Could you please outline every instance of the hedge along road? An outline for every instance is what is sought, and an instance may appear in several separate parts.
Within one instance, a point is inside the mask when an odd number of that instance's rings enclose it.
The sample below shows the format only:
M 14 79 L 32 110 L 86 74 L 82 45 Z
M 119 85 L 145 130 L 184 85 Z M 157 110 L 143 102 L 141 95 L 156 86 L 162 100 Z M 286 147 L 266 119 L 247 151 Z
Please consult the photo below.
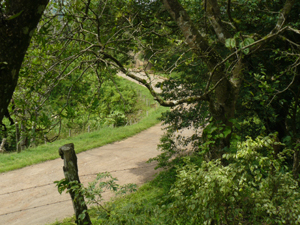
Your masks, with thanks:
M 64 178 L 62 167 L 63 165 L 63 160 L 57 159 L 16 170 L 0 174 L 0 225 L 40 225 L 54 222 L 73 215 L 74 213 L 72 203 L 69 194 L 59 194 L 56 187 L 53 182 Z M 154 171 L 155 163 L 149 164 L 145 162 L 149 159 L 159 154 L 157 150 L 157 145 L 162 134 L 161 125 L 157 124 L 147 130 L 127 139 L 77 154 L 78 160 L 79 175 L 82 183 L 86 185 L 91 181 L 95 179 L 97 173 L 108 171 L 119 180 L 119 184 L 133 183 L 140 184 L 152 179 L 154 174 L 158 171 Z M 103 194 L 105 200 L 110 200 L 111 194 L 107 192 Z M 139 76 L 144 76 L 140 72 Z

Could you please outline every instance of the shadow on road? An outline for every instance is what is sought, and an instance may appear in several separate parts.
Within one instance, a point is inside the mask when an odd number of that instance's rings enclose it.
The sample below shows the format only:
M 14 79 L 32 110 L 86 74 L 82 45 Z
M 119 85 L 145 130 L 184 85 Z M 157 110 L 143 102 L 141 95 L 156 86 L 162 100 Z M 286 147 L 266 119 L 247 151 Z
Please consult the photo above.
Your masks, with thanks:
M 144 162 L 139 162 L 135 164 L 137 165 L 136 167 L 129 170 L 128 172 L 133 174 L 139 177 L 139 181 L 142 183 L 148 182 L 149 181 L 153 179 L 154 179 L 155 175 L 161 171 L 163 170 L 159 168 L 155 170 L 154 168 L 156 167 L 157 163 L 155 162 L 148 163 Z

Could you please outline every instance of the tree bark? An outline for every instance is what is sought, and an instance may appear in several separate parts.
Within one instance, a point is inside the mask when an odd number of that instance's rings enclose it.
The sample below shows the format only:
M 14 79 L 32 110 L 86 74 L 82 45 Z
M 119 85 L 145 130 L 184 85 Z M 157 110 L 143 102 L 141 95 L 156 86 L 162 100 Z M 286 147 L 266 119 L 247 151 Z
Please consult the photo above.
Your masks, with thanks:
M 220 123 L 230 127 L 232 127 L 232 123 L 228 121 L 234 117 L 236 102 L 241 84 L 242 80 L 242 75 L 243 63 L 241 58 L 237 59 L 231 74 L 226 74 L 224 65 L 220 63 L 223 59 L 215 50 L 211 48 L 207 40 L 203 38 L 190 19 L 186 11 L 177 0 L 162 0 L 162 2 L 169 13 L 180 29 L 184 37 L 186 42 L 193 51 L 200 57 L 202 57 L 205 62 L 210 73 L 210 77 L 208 81 L 207 88 L 216 85 L 215 91 L 211 93 L 208 98 L 209 104 L 209 110 L 215 121 L 219 121 Z M 217 17 L 218 9 L 217 1 L 213 0 L 208 0 L 210 20 L 222 44 L 228 36 L 226 30 L 222 28 Z M 222 156 L 222 149 L 230 146 L 230 134 L 228 136 L 220 139 L 215 151 L 213 154 L 213 158 L 217 157 L 218 158 Z M 215 11 L 215 14 L 211 13 Z
M 294 179 L 299 180 L 299 174 L 300 168 L 299 164 L 300 158 L 300 153 L 299 155 L 300 151 L 299 146 L 296 146 L 294 150 L 293 168 L 293 175 Z M 300 144 L 298 143 L 297 143 L 298 145 Z
M 64 164 L 63 169 L 66 180 L 70 182 L 72 181 L 76 181 L 80 184 L 78 173 L 77 157 L 74 149 L 74 145 L 75 144 L 71 143 L 63 146 L 59 148 L 59 154 L 64 161 Z M 84 197 L 80 192 L 76 193 L 72 190 L 70 190 L 70 194 L 72 199 L 73 205 L 74 210 L 76 218 L 76 224 L 85 224 L 89 225 L 93 223 L 91 223 L 89 215 L 87 211 L 87 207 L 84 200 Z M 86 215 L 82 221 L 79 217 L 79 215 L 83 213 Z
M 16 149 L 19 154 L 21 151 L 20 136 L 20 132 L 19 125 L 16 121 L 15 125 L 16 135 Z
M 22 122 L 21 120 L 20 129 L 21 127 L 20 132 L 21 130 L 20 135 L 20 142 L 21 150 L 25 150 L 27 146 L 27 137 L 26 130 L 24 124 L 23 120 Z
M 33 121 L 31 131 L 31 132 L 30 147 L 34 147 L 38 146 L 36 144 L 36 122 Z
M 2 142 L 0 146 L 0 152 L 4 152 L 3 153 L 7 150 L 5 148 L 6 138 L 4 138 L 3 137 Z
M 0 120 L 1 122 L 11 99 L 18 80 L 19 71 L 32 36 L 42 15 L 44 10 L 50 0 L 9 0 L 11 1 L 6 1 L 5 6 L 1 8 L 0 15 L 0 81 Z

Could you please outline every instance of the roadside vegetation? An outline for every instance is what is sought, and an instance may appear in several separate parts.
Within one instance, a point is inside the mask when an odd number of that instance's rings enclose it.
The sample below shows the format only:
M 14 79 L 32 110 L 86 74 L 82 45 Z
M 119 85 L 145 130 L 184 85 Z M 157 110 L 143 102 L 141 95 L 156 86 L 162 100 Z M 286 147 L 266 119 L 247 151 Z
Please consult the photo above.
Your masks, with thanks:
M 121 85 L 115 74 L 120 71 L 145 86 L 159 105 L 172 108 L 161 117 L 166 129 L 159 145 L 162 154 L 151 160 L 157 161 L 159 167 L 167 170 L 135 193 L 91 211 L 94 216 L 94 223 L 106 224 L 205 224 L 209 225 L 254 224 L 300 224 L 300 41 L 299 1 L 293 0 L 129 0 L 115 0 L 41 1 L 43 5 L 25 4 L 23 0 L 13 4 L 9 1 L 1 1 L 0 44 L 0 119 L 10 113 L 15 121 L 9 120 L 4 121 L 3 137 L 7 137 L 7 143 L 16 143 L 15 149 L 20 152 L 32 145 L 39 145 L 87 129 L 98 130 L 98 127 L 113 126 L 121 129 L 139 114 L 135 105 L 139 94 Z M 84 192 L 87 201 L 97 195 L 101 204 L 101 193 L 75 184 L 64 187 L 64 183 L 58 183 L 60 190 L 69 187 Z M 150 76 L 139 77 L 131 68 L 164 75 L 165 79 L 154 89 Z M 192 136 L 186 137 L 180 132 L 186 129 L 194 131 Z M 99 188 L 109 188 L 109 183 L 103 182 Z M 13 152 L 3 157 L 18 157 Z M 123 189 L 116 185 L 111 189 Z M 28 47 L 26 58 L 23 53 Z
M 206 162 L 197 157 L 184 157 L 177 161 L 176 166 L 161 172 L 151 181 L 143 185 L 135 192 L 130 193 L 136 188 L 130 184 L 124 187 L 119 187 L 113 179 L 104 181 L 98 186 L 93 184 L 86 188 L 76 189 L 84 192 L 87 203 L 91 203 L 89 213 L 93 224 L 203 224 L 210 224 L 214 221 L 225 220 L 227 224 L 260 224 L 262 220 L 266 224 L 300 224 L 300 197 L 298 183 L 294 180 L 292 174 L 284 172 L 285 168 L 281 166 L 284 157 L 276 158 L 269 154 L 274 142 L 273 137 L 259 137 L 254 140 L 250 138 L 236 146 L 238 152 L 228 154 L 224 157 L 232 163 L 227 166 L 223 166 L 220 160 L 211 162 Z M 116 196 L 109 202 L 103 202 L 101 193 L 108 190 L 115 190 Z M 75 216 L 52 224 L 53 225 L 75 225 Z M 123 196 L 119 197 L 120 189 Z M 100 178 L 106 174 L 99 174 Z M 124 196 L 127 190 L 128 194 Z
M 161 117 L 161 113 L 166 111 L 169 109 L 155 104 L 147 90 L 137 84 L 122 79 L 122 82 L 137 92 L 137 101 L 134 105 L 134 109 L 130 117 L 132 121 L 130 126 L 128 118 L 128 124 L 123 124 L 123 126 L 118 126 L 114 127 L 113 124 L 104 124 L 95 130 L 88 133 L 86 129 L 80 134 L 73 134 L 74 136 L 68 138 L 68 130 L 61 136 L 66 138 L 50 143 L 42 144 L 37 147 L 29 148 L 19 153 L 15 152 L 11 152 L 0 154 L 0 172 L 4 172 L 39 163 L 45 161 L 59 158 L 58 151 L 59 147 L 70 142 L 74 143 L 76 153 L 77 153 L 108 144 L 134 135 L 160 122 L 159 117 Z

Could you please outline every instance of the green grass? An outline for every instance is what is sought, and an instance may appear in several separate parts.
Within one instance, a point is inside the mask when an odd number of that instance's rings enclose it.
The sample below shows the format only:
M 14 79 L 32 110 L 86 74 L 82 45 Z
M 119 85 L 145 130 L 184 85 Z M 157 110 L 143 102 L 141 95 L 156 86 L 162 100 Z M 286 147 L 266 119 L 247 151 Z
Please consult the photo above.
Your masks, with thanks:
M 111 143 L 115 142 L 134 135 L 158 123 L 159 122 L 158 117 L 160 117 L 161 113 L 169 109 L 162 107 L 155 108 L 150 106 L 153 105 L 154 101 L 147 89 L 136 84 L 130 82 L 130 85 L 138 91 L 139 95 L 143 97 L 138 101 L 137 106 L 142 110 L 139 117 L 140 121 L 133 125 L 115 128 L 109 127 L 104 127 L 97 131 L 80 134 L 76 136 L 56 141 L 52 143 L 41 145 L 35 148 L 30 148 L 25 150 L 20 153 L 15 152 L 11 153 L 0 154 L 0 173 L 17 169 L 49 160 L 59 158 L 58 149 L 63 145 L 69 143 L 74 143 L 76 153 L 84 151 Z M 151 104 L 147 107 L 142 99 L 148 98 Z M 128 84 L 129 81 L 122 81 Z M 148 116 L 146 116 L 146 111 L 148 111 Z
M 158 123 L 160 121 L 157 119 L 161 114 L 161 113 L 167 109 L 164 108 L 160 108 L 157 110 L 153 110 L 149 112 L 149 116 L 144 118 L 138 123 L 128 126 L 115 128 L 109 127 L 103 128 L 98 131 L 87 133 L 81 134 L 77 136 L 57 141 L 52 143 L 41 145 L 35 148 L 30 148 L 19 153 L 13 152 L 15 153 L 1 154 L 0 157 L 0 172 L 10 171 L 45 161 L 54 159 L 59 158 L 58 151 L 59 147 L 65 144 L 70 143 L 74 143 L 76 153 L 77 153 L 108 144 L 134 135 Z
M 91 207 L 89 210 L 89 214 L 93 225 L 108 224 L 164 224 L 164 220 L 163 216 L 160 212 L 156 212 L 157 206 L 170 203 L 169 199 L 164 198 L 168 193 L 172 184 L 174 183 L 175 179 L 175 169 L 170 169 L 172 170 L 163 171 L 158 174 L 155 179 L 141 186 L 137 191 L 137 192 L 113 199 L 112 201 L 108 202 L 102 204 L 105 209 L 110 213 L 110 217 L 103 218 L 103 215 L 100 219 L 99 216 L 105 211 L 100 209 L 100 212 L 97 208 Z M 66 218 L 62 221 L 57 221 L 51 225 L 75 225 L 75 216 Z M 119 223 L 121 219 L 124 223 Z

